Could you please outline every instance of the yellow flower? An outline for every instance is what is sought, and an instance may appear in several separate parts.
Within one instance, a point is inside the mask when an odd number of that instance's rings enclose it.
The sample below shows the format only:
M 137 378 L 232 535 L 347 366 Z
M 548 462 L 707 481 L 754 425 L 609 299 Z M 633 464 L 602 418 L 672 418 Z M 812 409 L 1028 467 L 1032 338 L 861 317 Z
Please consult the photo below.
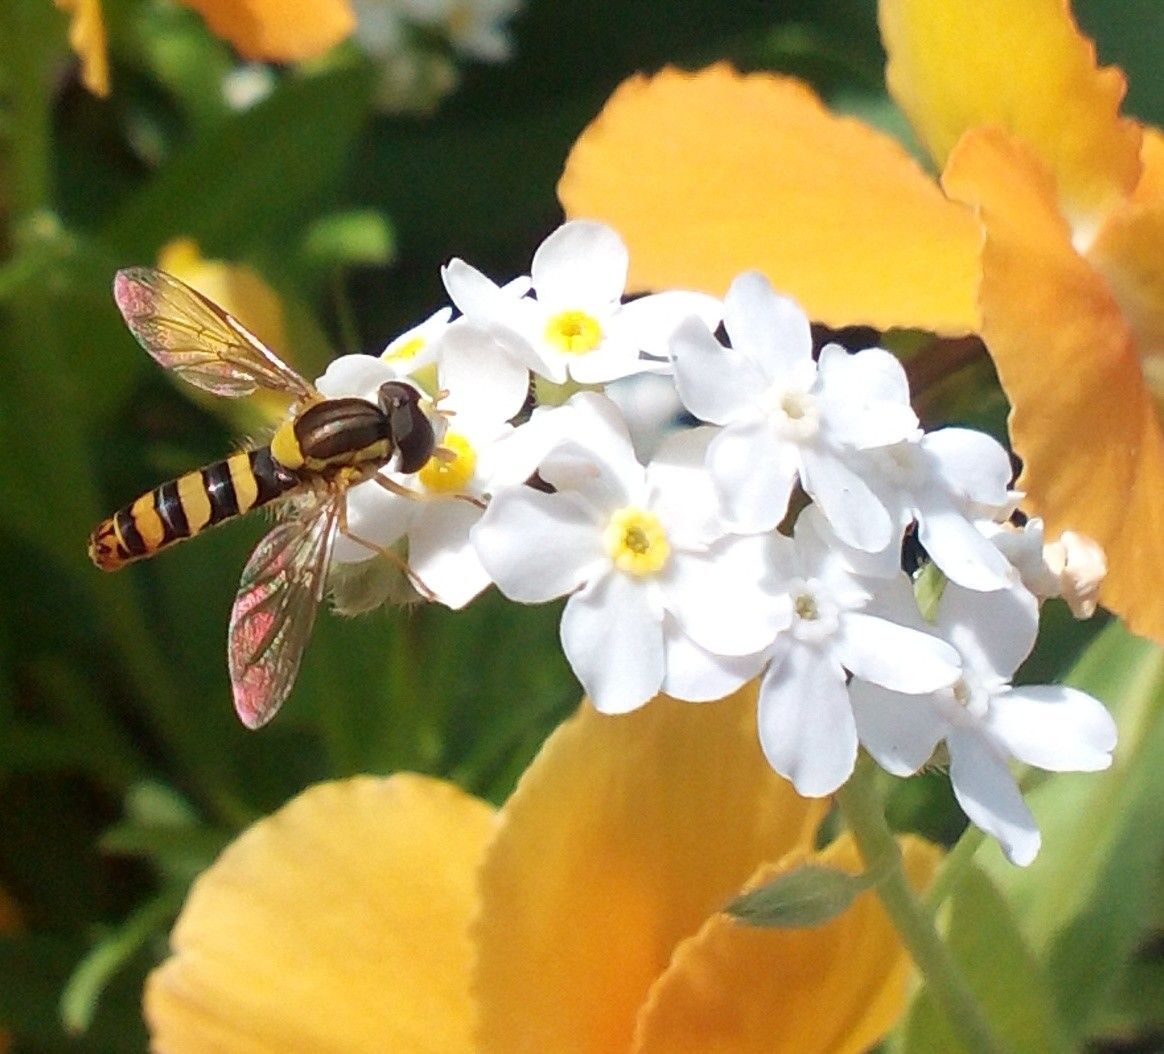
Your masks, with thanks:
M 1079 34 L 1066 0 L 949 0 L 881 0 L 880 15 L 889 87 L 943 174 L 945 197 L 895 143 L 858 122 L 830 115 L 801 83 L 768 75 L 742 76 L 721 65 L 692 75 L 670 71 L 625 82 L 574 146 L 558 189 L 568 215 L 604 219 L 619 229 L 630 248 L 636 288 L 684 285 L 721 294 L 734 273 L 755 266 L 804 303 L 810 315 L 829 324 L 917 327 L 948 335 L 978 331 L 989 348 L 1012 408 L 1009 430 L 1025 468 L 1018 484 L 1052 536 L 1068 528 L 1092 536 L 1106 548 L 1110 570 L 1099 597 L 1138 633 L 1164 638 L 1164 459 L 1164 253 L 1164 137 L 1118 114 L 1126 83 L 1120 70 L 1097 67 L 1093 45 Z
M 348 0 L 180 0 L 201 15 L 214 33 L 228 42 L 246 59 L 280 62 L 292 62 L 318 56 L 349 36 L 356 22 Z M 57 7 L 71 14 L 69 43 L 80 60 L 82 80 L 88 90 L 99 96 L 107 96 L 109 91 L 108 57 L 101 0 L 54 0 Z
M 109 73 L 104 22 L 99 0 L 55 0 L 55 6 L 71 15 L 68 37 L 69 43 L 81 62 L 81 79 L 86 88 L 95 95 L 106 97 L 109 92 Z
M 246 59 L 282 62 L 294 62 L 320 55 L 349 35 L 356 24 L 349 0 L 180 0 L 204 18 L 211 31 L 228 42 Z
M 315 787 L 242 835 L 196 883 L 172 935 L 173 955 L 148 980 L 144 1003 L 154 1051 L 469 1052 L 759 1051 L 863 1051 L 889 1029 L 904 1006 L 907 961 L 879 904 L 867 893 L 825 927 L 790 931 L 750 929 L 733 923 L 719 910 L 741 888 L 806 859 L 823 804 L 798 798 L 769 768 L 756 745 L 754 692 L 701 707 L 660 699 L 631 715 L 605 718 L 587 706 L 551 736 L 500 812 L 439 780 L 413 775 L 353 779 Z M 918 886 L 933 872 L 936 850 L 908 841 L 907 865 Z M 821 853 L 826 863 L 856 871 L 856 852 L 845 840 Z
M 287 358 L 287 345 L 282 306 L 278 296 L 256 271 L 246 265 L 203 257 L 196 242 L 188 238 L 176 238 L 167 243 L 158 252 L 158 267 L 186 283 L 233 316 L 283 358 Z M 289 397 L 262 390 L 244 402 L 225 403 L 215 398 L 207 398 L 187 388 L 187 394 L 215 412 L 236 415 L 240 423 L 248 427 L 266 425 L 285 417 Z

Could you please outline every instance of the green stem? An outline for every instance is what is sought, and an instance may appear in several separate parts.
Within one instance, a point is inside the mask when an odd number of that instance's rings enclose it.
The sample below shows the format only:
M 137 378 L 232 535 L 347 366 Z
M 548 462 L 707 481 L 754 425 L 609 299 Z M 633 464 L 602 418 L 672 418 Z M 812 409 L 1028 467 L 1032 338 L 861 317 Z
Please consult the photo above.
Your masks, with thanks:
M 937 931 L 931 916 L 908 883 L 902 864 L 900 851 L 885 819 L 884 800 L 878 792 L 873 761 L 862 753 L 851 780 L 837 793 L 837 801 L 867 868 L 880 870 L 884 877 L 876 887 L 879 898 L 922 975 L 927 993 L 965 1050 L 971 1054 L 1001 1054 L 1004 1050 Z

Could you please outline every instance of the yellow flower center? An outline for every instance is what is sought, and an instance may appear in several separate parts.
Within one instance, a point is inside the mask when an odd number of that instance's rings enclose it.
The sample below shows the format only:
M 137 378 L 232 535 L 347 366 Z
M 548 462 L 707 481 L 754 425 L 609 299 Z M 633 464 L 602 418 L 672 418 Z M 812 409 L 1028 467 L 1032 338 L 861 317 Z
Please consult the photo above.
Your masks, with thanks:
M 616 567 L 625 572 L 636 575 L 652 574 L 662 569 L 670 556 L 670 547 L 663 528 L 657 517 L 649 512 L 633 506 L 628 506 L 615 511 L 611 516 L 604 533 L 605 547 Z
M 455 432 L 449 432 L 441 439 L 441 448 L 449 453 L 441 456 L 434 455 L 418 472 L 418 477 L 423 486 L 430 492 L 450 494 L 462 492 L 475 471 L 477 459 L 476 452 L 465 437 Z
M 546 324 L 545 339 L 564 352 L 583 354 L 594 350 L 601 342 L 603 336 L 600 324 L 594 317 L 583 311 L 574 309 L 561 312 L 551 317 Z
M 817 620 L 820 616 L 815 598 L 811 594 L 803 593 L 795 597 L 794 602 L 794 613 L 799 619 L 806 620 Z
M 380 357 L 385 361 L 409 360 L 415 358 L 424 347 L 426 343 L 423 337 L 416 336 L 390 351 L 385 351 Z

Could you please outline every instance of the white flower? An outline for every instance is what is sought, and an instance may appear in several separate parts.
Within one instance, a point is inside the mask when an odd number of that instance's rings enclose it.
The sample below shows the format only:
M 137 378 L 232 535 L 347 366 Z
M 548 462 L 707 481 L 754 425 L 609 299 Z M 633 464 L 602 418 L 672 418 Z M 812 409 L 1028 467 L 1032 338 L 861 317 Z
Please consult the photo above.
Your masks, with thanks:
M 550 235 L 535 252 L 531 269 L 531 285 L 537 299 L 513 294 L 517 290 L 498 287 L 461 260 L 452 260 L 441 273 L 451 299 L 469 320 L 488 328 L 514 359 L 557 384 L 570 379 L 583 384 L 600 383 L 642 372 L 669 371 L 665 344 L 672 331 L 688 316 L 697 316 L 713 326 L 719 323 L 720 302 L 703 294 L 672 291 L 621 303 L 627 280 L 628 256 L 624 243 L 612 229 L 598 222 L 579 220 L 566 223 Z
M 512 43 L 504 24 L 522 8 L 521 0 L 396 0 L 403 14 L 415 23 L 442 31 L 454 49 L 461 53 L 486 62 L 500 62 L 508 59 L 512 51 Z
M 1012 471 L 1007 453 L 990 435 L 963 428 L 945 428 L 884 448 L 865 452 L 862 465 L 868 485 L 887 509 L 899 530 L 916 520 L 918 539 L 931 558 L 950 580 L 969 589 L 998 590 L 1013 582 L 1015 575 L 1006 559 L 981 531 L 995 516 L 1010 513 L 1015 495 L 1007 488 Z M 887 561 L 899 559 L 895 546 L 886 555 Z
M 875 685 L 853 684 L 851 694 L 861 742 L 880 764 L 895 775 L 911 775 L 925 764 L 944 739 L 949 756 L 951 782 L 957 799 L 972 822 L 998 840 L 1010 861 L 1024 866 L 1033 860 L 1041 843 L 1038 829 L 1007 764 L 1010 758 L 1053 771 L 1095 771 L 1108 767 L 1116 740 L 1116 726 L 1105 708 L 1095 699 L 1069 686 L 1011 687 L 1010 682 L 1017 667 L 1030 652 L 1038 631 L 1038 609 L 1034 597 L 1019 584 L 989 592 L 969 590 L 948 582 L 938 606 L 934 628 L 960 652 L 964 673 L 954 686 L 923 695 L 905 696 Z
M 1106 558 L 1101 546 L 1089 537 L 1072 531 L 1064 531 L 1057 542 L 1045 542 L 1043 521 L 1035 516 L 1020 528 L 1008 523 L 994 525 L 987 533 L 993 542 L 1018 571 L 1025 586 L 1038 598 L 1062 597 L 1077 619 L 1091 618 L 1097 608 L 1099 587 L 1107 571 Z
M 465 355 L 469 362 L 457 362 L 455 384 L 441 372 L 441 385 L 449 384 L 441 409 L 448 414 L 448 426 L 440 440 L 442 451 L 413 476 L 382 470 L 381 475 L 417 495 L 414 499 L 392 492 L 370 479 L 347 493 L 347 524 L 351 537 L 337 537 L 331 559 L 340 564 L 366 561 L 378 554 L 356 538 L 386 550 L 406 537 L 409 568 L 438 601 L 454 609 L 462 607 L 490 583 L 469 539 L 470 530 L 483 513 L 483 499 L 496 488 L 519 483 L 534 467 L 498 452 L 498 442 L 514 431 L 505 414 L 511 395 L 507 373 L 493 369 L 488 354 L 480 354 L 470 329 L 458 330 L 451 326 L 441 360 L 442 366 Z M 380 384 L 396 377 L 395 362 L 364 356 L 348 356 L 333 362 L 318 385 L 327 396 L 354 395 L 372 399 Z
M 957 653 L 947 643 L 910 626 L 917 621 L 912 592 L 904 575 L 871 584 L 854 573 L 818 507 L 810 506 L 799 516 L 792 541 L 778 534 L 769 536 L 771 571 L 767 588 L 783 597 L 786 625 L 764 656 L 771 660 L 760 684 L 758 721 L 761 745 L 773 769 L 791 780 L 801 795 L 816 797 L 833 793 L 851 774 L 857 754 L 857 734 L 846 676 L 885 685 L 905 693 L 921 693 L 954 683 L 961 671 Z
M 380 357 L 403 375 L 411 374 L 425 366 L 436 362 L 441 348 L 441 341 L 450 326 L 451 307 L 443 307 L 423 321 L 400 334 L 387 345 Z
M 670 346 L 680 398 L 696 418 L 724 427 L 710 446 L 708 463 L 727 518 L 741 532 L 771 530 L 785 517 L 795 478 L 820 505 L 842 541 L 862 550 L 880 551 L 893 543 L 891 519 L 883 506 L 850 464 L 852 451 L 896 443 L 917 430 L 917 418 L 909 407 L 907 382 L 901 366 L 888 352 L 873 348 L 852 356 L 834 344 L 821 351 L 819 366 L 813 360 L 809 322 L 794 301 L 776 294 L 761 273 L 747 272 L 734 280 L 724 301 L 724 321 L 732 346 L 722 346 L 703 322 L 688 319 L 673 336 Z
M 597 708 L 611 714 L 636 708 L 661 691 L 688 700 L 718 699 L 758 672 L 758 651 L 776 632 L 781 614 L 760 589 L 765 547 L 763 538 L 727 535 L 717 516 L 704 461 L 709 431 L 701 428 L 670 436 L 646 470 L 635 459 L 624 424 L 611 401 L 591 393 L 578 393 L 561 409 L 546 411 L 529 423 L 533 431 L 566 439 L 542 460 L 538 473 L 555 488 L 554 494 L 519 486 L 496 493 L 472 536 L 483 564 L 505 596 L 530 604 L 569 594 L 559 631 L 567 658 Z

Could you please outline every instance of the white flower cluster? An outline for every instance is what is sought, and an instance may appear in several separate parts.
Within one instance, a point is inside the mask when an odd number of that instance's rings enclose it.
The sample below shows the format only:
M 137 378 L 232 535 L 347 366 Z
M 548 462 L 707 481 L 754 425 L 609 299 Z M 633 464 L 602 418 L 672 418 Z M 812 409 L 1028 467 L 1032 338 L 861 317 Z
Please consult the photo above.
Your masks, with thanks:
M 512 41 L 505 25 L 522 7 L 521 0 L 352 0 L 356 21 L 354 38 L 359 48 L 380 66 L 380 78 L 375 98 L 384 112 L 428 112 L 458 85 L 459 75 L 453 56 L 489 63 L 508 61 L 512 52 Z
M 510 599 L 529 604 L 567 596 L 560 631 L 565 655 L 597 709 L 611 714 L 633 710 L 660 692 L 694 702 L 718 699 L 758 677 L 760 742 L 771 764 L 807 796 L 829 795 L 850 777 L 860 744 L 891 773 L 916 773 L 944 742 L 955 794 L 972 821 L 999 840 L 1010 859 L 1024 865 L 1038 852 L 1039 833 L 1008 766 L 1010 758 L 1056 771 L 1106 768 L 1115 742 L 1115 724 L 1097 700 L 1067 687 L 1012 687 L 1011 678 L 1036 641 L 1039 597 L 1061 593 L 1067 557 L 1045 558 L 1041 526 L 1004 527 L 1016 504 L 1007 452 L 984 434 L 954 427 L 923 434 L 910 404 L 906 374 L 891 353 L 875 348 L 853 354 L 829 344 L 814 358 L 809 323 L 802 311 L 755 272 L 739 275 L 723 300 L 675 290 L 623 303 L 628 257 L 620 237 L 603 224 L 576 220 L 554 231 L 535 254 L 529 276 L 500 287 L 459 259 L 444 268 L 443 280 L 459 317 L 446 308 L 390 345 L 383 357 L 348 356 L 334 362 L 318 385 L 325 394 L 372 396 L 382 381 L 434 366 L 447 420 L 446 458 L 396 482 L 447 500 L 411 500 L 366 483 L 348 494 L 348 521 L 353 534 L 386 547 L 406 539 L 408 565 L 439 601 L 458 609 L 493 582 Z M 682 406 L 702 425 L 672 431 L 645 467 L 636 457 L 622 414 L 609 396 L 591 389 L 523 415 L 533 373 L 543 381 L 600 387 L 641 372 L 672 376 Z M 946 579 L 936 609 L 924 620 L 900 560 L 906 532 L 913 532 Z M 334 560 L 365 561 L 370 551 L 341 537 Z M 803 506 L 789 534 L 781 532 L 796 494 Z

